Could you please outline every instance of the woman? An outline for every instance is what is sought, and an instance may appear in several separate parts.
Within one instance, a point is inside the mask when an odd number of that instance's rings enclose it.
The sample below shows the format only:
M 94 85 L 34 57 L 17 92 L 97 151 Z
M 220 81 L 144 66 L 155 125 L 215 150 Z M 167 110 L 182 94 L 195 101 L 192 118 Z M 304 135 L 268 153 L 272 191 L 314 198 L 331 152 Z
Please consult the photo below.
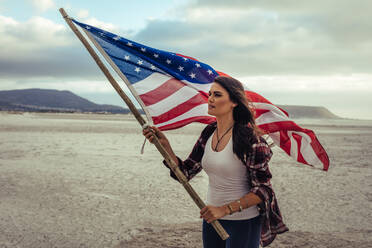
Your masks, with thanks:
M 271 150 L 255 124 L 254 116 L 248 105 L 243 86 L 238 80 L 228 77 L 218 76 L 214 81 L 209 92 L 208 105 L 208 114 L 216 117 L 216 122 L 209 125 L 203 130 L 189 157 L 184 161 L 180 160 L 174 153 L 165 135 L 154 126 L 142 132 L 152 143 L 154 133 L 165 148 L 189 180 L 204 168 L 209 178 L 209 185 L 207 199 L 207 206 L 200 210 L 200 216 L 203 220 L 203 242 L 204 248 L 217 248 L 221 247 L 240 248 L 250 248 L 259 247 L 260 241 L 263 246 L 269 245 L 274 239 L 276 235 L 284 232 L 289 229 L 284 225 L 270 181 L 271 175 L 267 164 L 272 155 Z M 221 239 L 209 223 L 218 219 L 230 236 L 225 242 Z M 175 175 L 171 171 L 171 176 L 176 179 Z

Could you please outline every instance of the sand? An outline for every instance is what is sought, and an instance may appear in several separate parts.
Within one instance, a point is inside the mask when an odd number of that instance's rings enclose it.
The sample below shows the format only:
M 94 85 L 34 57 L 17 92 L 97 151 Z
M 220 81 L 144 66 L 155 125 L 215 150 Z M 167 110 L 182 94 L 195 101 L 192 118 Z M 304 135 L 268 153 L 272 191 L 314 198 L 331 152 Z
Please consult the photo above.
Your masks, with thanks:
M 162 158 L 153 146 L 146 144 L 144 156 L 139 153 L 143 140 L 140 127 L 131 115 L 55 114 L 24 113 L 14 114 L 2 112 L 0 116 L 0 247 L 142 247 L 202 247 L 201 236 L 201 223 L 196 206 L 180 184 L 169 177 L 169 171 L 161 163 Z M 328 152 L 331 162 L 330 171 L 323 172 L 295 162 L 275 146 L 270 166 L 273 176 L 273 183 L 284 219 L 290 231 L 278 237 L 270 247 L 372 247 L 372 121 L 340 120 L 336 121 L 312 120 L 299 120 L 303 127 L 313 129 Z M 187 156 L 202 129 L 203 124 L 193 124 L 184 128 L 166 133 L 176 152 L 182 158 Z M 205 199 L 208 181 L 207 175 L 203 172 L 190 182 L 201 197 Z

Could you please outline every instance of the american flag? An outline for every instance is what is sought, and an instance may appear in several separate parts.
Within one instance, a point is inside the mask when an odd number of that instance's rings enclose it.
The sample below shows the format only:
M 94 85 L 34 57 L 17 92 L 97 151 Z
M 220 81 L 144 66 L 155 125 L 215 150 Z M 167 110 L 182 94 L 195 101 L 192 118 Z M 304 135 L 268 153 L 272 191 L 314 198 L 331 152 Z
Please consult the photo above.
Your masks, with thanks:
M 73 20 L 78 25 L 90 34 L 102 49 L 106 56 L 129 81 L 128 87 L 146 113 L 148 120 L 162 130 L 167 130 L 179 128 L 192 122 L 211 123 L 216 119 L 207 113 L 208 91 L 216 76 L 226 74 L 216 71 L 212 67 L 193 58 L 183 55 L 152 48 L 90 25 Z M 254 108 L 257 126 L 270 136 L 274 143 L 280 147 L 290 156 L 299 162 L 323 169 L 328 171 L 329 163 L 329 158 L 313 131 L 302 128 L 290 119 L 286 112 L 258 94 L 249 90 L 245 84 L 245 91 Z

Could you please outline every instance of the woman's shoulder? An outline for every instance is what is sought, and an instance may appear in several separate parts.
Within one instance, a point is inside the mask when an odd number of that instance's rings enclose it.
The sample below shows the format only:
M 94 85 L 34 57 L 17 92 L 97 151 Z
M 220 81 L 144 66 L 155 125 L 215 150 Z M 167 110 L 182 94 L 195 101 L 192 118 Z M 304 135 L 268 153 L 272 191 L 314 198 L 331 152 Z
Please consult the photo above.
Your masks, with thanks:
M 206 135 L 213 133 L 217 126 L 217 122 L 215 122 L 217 121 L 213 122 L 205 126 L 201 133 L 201 136 Z
M 205 126 L 203 130 L 202 130 L 197 142 L 197 143 L 201 144 L 205 144 L 206 142 L 213 133 L 217 126 L 216 121 Z
M 212 128 L 215 129 L 217 126 L 217 122 L 215 121 L 211 123 L 206 126 L 205 129 L 206 129 L 210 128 L 208 129 Z
M 267 137 L 263 136 L 264 135 L 259 135 L 257 138 L 256 142 L 254 144 L 258 145 L 259 146 L 266 146 L 270 147 L 270 146 L 267 140 Z

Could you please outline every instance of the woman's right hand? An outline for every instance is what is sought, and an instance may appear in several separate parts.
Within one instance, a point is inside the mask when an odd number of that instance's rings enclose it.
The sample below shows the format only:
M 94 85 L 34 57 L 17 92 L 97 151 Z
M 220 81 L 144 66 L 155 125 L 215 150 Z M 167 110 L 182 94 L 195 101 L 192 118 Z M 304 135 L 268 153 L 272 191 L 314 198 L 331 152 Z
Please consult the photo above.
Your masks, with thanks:
M 159 141 L 163 146 L 163 147 L 168 148 L 169 146 L 169 142 L 164 133 L 160 131 L 157 127 L 153 126 L 146 127 L 148 128 L 143 129 L 143 135 L 148 139 L 150 143 L 153 143 L 154 139 L 154 136 L 158 136 L 157 137 Z
M 160 143 L 165 149 L 171 157 L 178 166 L 179 162 L 177 157 L 174 153 L 168 140 L 164 134 L 164 133 L 160 131 L 157 127 L 153 126 L 149 126 L 143 129 L 143 135 L 148 139 L 150 143 L 153 143 L 154 139 L 154 137 L 155 135 L 158 139 Z

